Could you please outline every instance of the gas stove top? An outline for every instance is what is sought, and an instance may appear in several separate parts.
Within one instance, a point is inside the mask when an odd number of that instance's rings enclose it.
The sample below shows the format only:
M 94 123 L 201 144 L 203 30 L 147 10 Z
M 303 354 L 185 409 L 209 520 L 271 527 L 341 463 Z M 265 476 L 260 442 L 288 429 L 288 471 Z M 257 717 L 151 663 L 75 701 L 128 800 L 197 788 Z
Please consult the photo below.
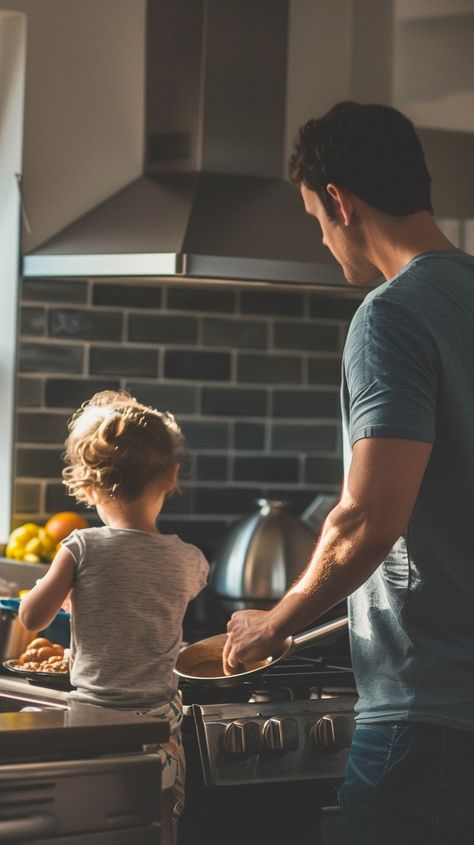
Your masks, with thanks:
M 353 675 L 348 659 L 343 655 L 329 658 L 294 656 L 271 668 L 251 683 L 242 683 L 234 687 L 206 686 L 183 681 L 181 687 L 186 715 L 192 720 L 197 737 L 204 781 L 205 785 L 224 786 L 295 781 L 342 779 L 353 730 L 353 710 L 356 698 Z

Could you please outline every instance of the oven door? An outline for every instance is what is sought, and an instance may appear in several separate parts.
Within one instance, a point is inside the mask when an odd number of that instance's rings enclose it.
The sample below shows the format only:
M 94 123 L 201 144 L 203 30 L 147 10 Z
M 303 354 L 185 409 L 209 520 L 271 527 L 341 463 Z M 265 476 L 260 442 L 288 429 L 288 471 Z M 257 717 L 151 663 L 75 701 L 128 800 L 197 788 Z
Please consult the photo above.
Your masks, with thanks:
M 159 812 L 161 780 L 161 764 L 157 755 L 140 752 L 87 759 L 7 765 L 0 766 L 0 843 L 25 843 L 34 842 L 38 845 L 127 845 L 158 845 L 160 838 Z

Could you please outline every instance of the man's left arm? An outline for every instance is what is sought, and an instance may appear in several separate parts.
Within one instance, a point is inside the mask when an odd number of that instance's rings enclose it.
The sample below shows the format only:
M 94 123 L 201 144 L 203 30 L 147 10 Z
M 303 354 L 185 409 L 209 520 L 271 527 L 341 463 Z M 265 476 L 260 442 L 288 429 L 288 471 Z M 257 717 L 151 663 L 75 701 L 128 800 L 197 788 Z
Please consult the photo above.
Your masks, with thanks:
M 395 438 L 372 437 L 359 440 L 354 444 L 350 469 L 340 502 L 327 517 L 319 540 L 303 574 L 271 611 L 242 611 L 234 613 L 228 625 L 229 634 L 224 651 L 224 665 L 228 671 L 235 670 L 239 664 L 249 660 L 260 659 L 279 652 L 286 637 L 306 627 L 364 583 L 385 558 L 396 541 L 405 531 L 415 504 L 432 448 L 431 443 Z

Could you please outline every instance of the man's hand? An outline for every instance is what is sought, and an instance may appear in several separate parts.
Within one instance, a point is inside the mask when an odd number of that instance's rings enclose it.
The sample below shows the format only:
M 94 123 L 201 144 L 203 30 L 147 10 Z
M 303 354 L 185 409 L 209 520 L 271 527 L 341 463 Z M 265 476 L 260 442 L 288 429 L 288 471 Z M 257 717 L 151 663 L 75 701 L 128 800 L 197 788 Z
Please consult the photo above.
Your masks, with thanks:
M 260 660 L 273 656 L 278 656 L 283 649 L 284 640 L 272 633 L 270 622 L 271 618 L 271 611 L 247 610 L 234 613 L 227 625 L 228 635 L 223 652 L 224 673 L 233 674 L 241 670 L 241 665 L 249 661 Z

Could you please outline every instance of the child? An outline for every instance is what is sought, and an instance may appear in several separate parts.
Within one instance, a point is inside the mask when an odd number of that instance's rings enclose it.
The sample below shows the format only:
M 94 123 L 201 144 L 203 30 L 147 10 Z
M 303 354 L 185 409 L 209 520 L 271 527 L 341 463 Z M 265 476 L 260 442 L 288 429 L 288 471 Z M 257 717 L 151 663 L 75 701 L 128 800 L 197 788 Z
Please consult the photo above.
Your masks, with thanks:
M 71 590 L 71 682 L 76 688 L 69 696 L 86 703 L 151 712 L 171 722 L 171 742 L 159 750 L 163 760 L 162 786 L 166 791 L 162 804 L 163 842 L 171 841 L 171 817 L 182 810 L 184 759 L 179 728 L 182 712 L 174 668 L 181 643 L 183 618 L 188 603 L 205 586 L 209 566 L 199 549 L 180 540 L 176 535 L 162 535 L 155 525 L 166 495 L 176 489 L 183 436 L 173 416 L 140 404 L 126 392 L 104 391 L 96 394 L 72 416 L 66 441 L 64 483 L 77 500 L 95 508 L 105 526 L 74 531 L 63 542 L 46 575 L 20 603 L 20 620 L 30 631 L 47 628 Z

